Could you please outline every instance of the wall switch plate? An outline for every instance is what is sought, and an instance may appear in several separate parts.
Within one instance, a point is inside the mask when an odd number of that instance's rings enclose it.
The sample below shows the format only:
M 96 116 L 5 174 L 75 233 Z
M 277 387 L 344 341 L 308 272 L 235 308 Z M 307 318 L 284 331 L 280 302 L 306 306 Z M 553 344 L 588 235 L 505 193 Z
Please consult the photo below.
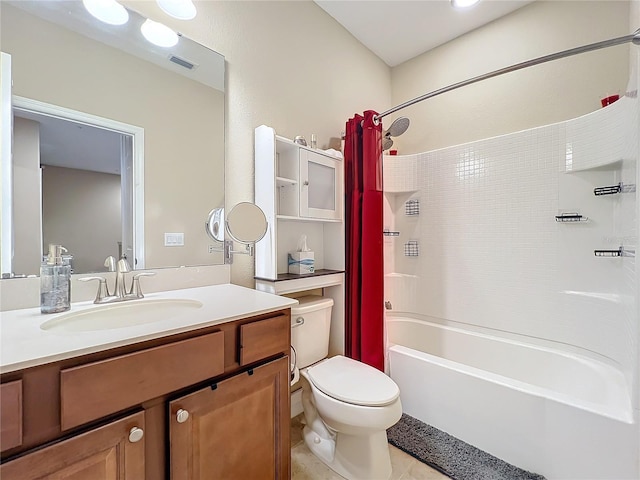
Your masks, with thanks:
M 164 233 L 164 246 L 184 246 L 184 233 Z

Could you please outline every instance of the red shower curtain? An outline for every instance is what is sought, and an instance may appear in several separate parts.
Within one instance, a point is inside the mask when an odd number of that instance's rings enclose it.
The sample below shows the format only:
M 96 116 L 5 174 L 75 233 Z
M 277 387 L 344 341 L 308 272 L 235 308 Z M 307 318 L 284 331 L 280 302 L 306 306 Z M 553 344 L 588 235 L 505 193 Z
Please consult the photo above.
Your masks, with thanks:
M 381 124 L 375 125 L 373 119 L 377 113 L 373 111 L 365 111 L 364 116 L 356 115 L 346 123 L 345 150 L 346 262 L 346 339 L 345 343 L 346 355 L 384 371 L 383 278 L 383 223 L 382 128 Z

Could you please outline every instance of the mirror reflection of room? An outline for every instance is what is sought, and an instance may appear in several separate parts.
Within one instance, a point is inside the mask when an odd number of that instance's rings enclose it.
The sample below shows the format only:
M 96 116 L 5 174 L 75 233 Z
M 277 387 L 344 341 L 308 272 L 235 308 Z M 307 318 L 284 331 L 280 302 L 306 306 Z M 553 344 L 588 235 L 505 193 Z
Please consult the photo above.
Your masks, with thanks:
M 38 249 L 46 253 L 49 244 L 65 245 L 68 251 L 64 258 L 71 265 L 72 273 L 98 271 L 103 269 L 107 256 L 132 258 L 132 231 L 128 228 L 129 238 L 123 238 L 121 207 L 123 191 L 121 176 L 121 163 L 130 165 L 132 152 L 131 138 L 120 133 L 73 122 L 63 119 L 16 110 L 14 114 L 14 143 L 13 147 L 14 179 L 14 211 L 38 210 L 39 203 L 32 201 L 41 195 L 41 210 L 26 214 L 24 219 L 15 222 L 14 241 L 18 246 L 13 261 L 14 271 L 29 275 L 39 272 L 40 259 L 32 253 Z M 41 181 L 41 193 L 36 189 Z M 42 224 L 37 220 L 41 214 Z
M 209 240 L 202 232 L 202 220 L 213 205 L 224 205 L 224 57 L 180 35 L 177 46 L 158 50 L 138 34 L 136 38 L 127 36 L 120 26 L 115 35 L 110 26 L 100 24 L 87 13 L 81 2 L 2 2 L 1 51 L 11 56 L 14 149 L 13 184 L 9 190 L 13 190 L 13 244 L 2 241 L 2 277 L 36 275 L 49 242 L 66 246 L 73 273 L 105 272 L 106 257 L 127 258 L 133 269 L 222 264 L 222 254 L 209 249 Z M 129 9 L 131 27 L 145 18 Z M 183 241 L 175 243 L 171 239 L 176 232 Z

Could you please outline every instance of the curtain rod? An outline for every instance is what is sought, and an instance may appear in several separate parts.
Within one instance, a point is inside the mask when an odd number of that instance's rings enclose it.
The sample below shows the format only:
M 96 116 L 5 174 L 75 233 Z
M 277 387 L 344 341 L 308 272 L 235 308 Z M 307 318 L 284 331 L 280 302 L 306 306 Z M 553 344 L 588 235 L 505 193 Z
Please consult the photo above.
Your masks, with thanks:
M 487 79 L 536 65 L 578 54 L 631 42 L 636 45 L 640 45 L 640 28 L 632 34 L 566 50 L 519 63 L 462 81 L 439 89 L 415 98 L 374 116 L 374 121 L 376 122 L 388 115 L 407 107 L 422 101 L 456 89 L 465 86 Z

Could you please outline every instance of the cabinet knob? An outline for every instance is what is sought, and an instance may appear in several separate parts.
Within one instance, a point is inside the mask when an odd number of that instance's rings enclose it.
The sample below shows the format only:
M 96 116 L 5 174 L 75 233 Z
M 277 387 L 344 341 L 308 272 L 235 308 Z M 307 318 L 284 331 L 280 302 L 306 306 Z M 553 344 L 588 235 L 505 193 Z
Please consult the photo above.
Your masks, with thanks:
M 144 434 L 144 430 L 138 427 L 133 427 L 130 431 L 128 436 L 129 440 L 131 443 L 135 443 L 139 441 L 143 438 Z
M 303 183 L 304 186 L 308 186 L 309 185 L 309 181 L 307 180 L 306 179 Z
M 183 423 L 187 421 L 189 417 L 189 412 L 183 409 L 179 409 L 176 414 L 176 419 L 178 423 Z

